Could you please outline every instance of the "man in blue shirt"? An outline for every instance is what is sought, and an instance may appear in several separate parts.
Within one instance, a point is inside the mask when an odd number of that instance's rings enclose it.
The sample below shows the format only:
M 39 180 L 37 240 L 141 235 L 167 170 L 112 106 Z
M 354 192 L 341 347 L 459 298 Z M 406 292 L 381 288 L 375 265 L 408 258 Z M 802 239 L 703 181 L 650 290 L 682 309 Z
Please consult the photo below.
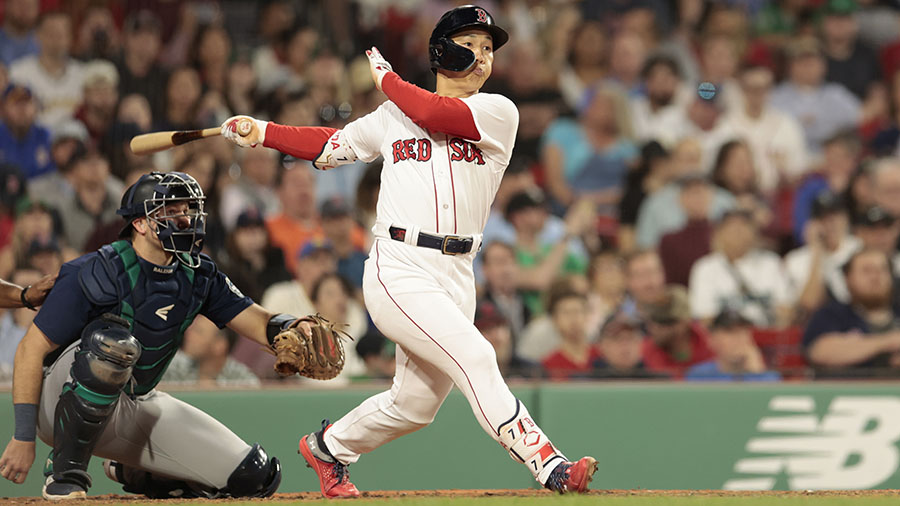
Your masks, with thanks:
M 25 56 L 39 53 L 39 46 L 34 28 L 38 18 L 40 5 L 38 0 L 8 0 L 5 5 L 4 20 L 3 25 L 0 29 L 0 63 L 8 66 L 14 61 Z
M 0 162 L 16 165 L 28 180 L 55 170 L 51 155 L 51 138 L 48 129 L 35 123 L 37 105 L 30 89 L 20 84 L 9 84 L 2 95 L 2 122 L 0 122 Z
M 198 183 L 188 174 L 154 172 L 143 176 L 125 192 L 118 213 L 127 221 L 118 241 L 63 265 L 57 283 L 18 348 L 15 363 L 13 396 L 16 425 L 15 434 L 0 458 L 0 476 L 21 484 L 35 459 L 35 435 L 53 447 L 45 472 L 44 498 L 54 500 L 84 498 L 92 480 L 86 471 L 91 454 L 101 454 L 111 459 L 103 463 L 108 477 L 125 485 L 125 490 L 153 497 L 264 497 L 273 494 L 280 482 L 280 464 L 257 444 L 252 447 L 211 416 L 155 388 L 179 347 L 184 332 L 198 313 L 221 327 L 227 327 L 267 347 L 284 328 L 296 326 L 309 335 L 309 324 L 289 315 L 273 315 L 242 294 L 206 255 L 200 254 L 205 233 L 204 195 Z
M 693 366 L 685 375 L 685 379 L 691 381 L 781 381 L 781 375 L 777 372 L 767 370 L 762 355 L 753 338 L 753 325 L 734 309 L 726 308 L 715 317 L 710 326 L 709 345 L 715 354 L 715 359 Z

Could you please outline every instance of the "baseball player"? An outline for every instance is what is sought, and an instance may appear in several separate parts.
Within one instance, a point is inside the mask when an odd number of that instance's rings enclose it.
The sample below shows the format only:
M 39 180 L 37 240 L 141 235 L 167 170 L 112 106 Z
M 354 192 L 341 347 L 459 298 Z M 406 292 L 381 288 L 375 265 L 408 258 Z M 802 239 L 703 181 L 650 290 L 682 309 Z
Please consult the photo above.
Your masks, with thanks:
M 375 47 L 367 52 L 375 85 L 390 98 L 374 112 L 347 125 L 343 130 L 318 127 L 293 127 L 252 119 L 255 125 L 248 136 L 237 135 L 236 125 L 248 116 L 232 117 L 221 126 L 223 135 L 242 147 L 261 145 L 310 161 L 323 170 L 360 159 L 369 162 L 383 155 L 384 161 L 374 234 L 376 238 L 365 266 L 363 289 L 366 303 L 376 327 L 398 344 L 393 388 L 370 398 L 332 425 L 324 420 L 322 429 L 300 439 L 299 450 L 319 477 L 322 494 L 330 498 L 359 496 L 346 469 L 362 455 L 396 438 L 429 425 L 454 384 L 464 393 L 480 426 L 498 442 L 546 488 L 561 492 L 584 492 L 598 464 L 589 456 L 572 463 L 560 452 L 534 422 L 523 403 L 513 396 L 499 372 L 493 348 L 474 326 L 475 288 L 472 266 L 493 199 L 511 155 L 518 125 L 518 109 L 507 97 L 478 92 L 491 73 L 494 52 L 509 39 L 485 9 L 475 6 L 461 6 L 442 15 L 430 37 L 430 62 L 437 79 L 436 94 L 402 81 Z
M 130 492 L 156 497 L 267 496 L 275 492 L 281 480 L 280 464 L 257 444 L 250 446 L 211 416 L 155 388 L 180 344 L 183 333 L 198 313 L 220 326 L 226 326 L 265 346 L 286 329 L 310 333 L 310 325 L 289 315 L 269 313 L 242 294 L 206 255 L 200 253 L 205 231 L 204 195 L 197 182 L 186 173 L 146 173 L 125 192 L 118 213 L 127 221 L 118 241 L 63 265 L 56 283 L 16 351 L 13 390 L 15 434 L 0 457 L 0 475 L 16 483 L 23 483 L 35 457 L 35 435 L 53 447 L 45 469 L 44 499 L 57 500 L 85 497 L 92 480 L 86 471 L 91 455 L 103 456 L 106 474 Z

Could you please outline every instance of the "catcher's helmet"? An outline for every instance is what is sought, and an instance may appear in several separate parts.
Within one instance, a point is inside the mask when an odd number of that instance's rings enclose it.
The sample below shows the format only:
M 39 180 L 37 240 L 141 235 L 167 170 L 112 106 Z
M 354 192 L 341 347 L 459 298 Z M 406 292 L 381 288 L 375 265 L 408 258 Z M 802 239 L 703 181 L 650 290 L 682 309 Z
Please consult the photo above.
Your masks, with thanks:
M 156 235 L 160 240 L 165 251 L 174 253 L 178 260 L 190 267 L 198 267 L 200 263 L 199 256 L 205 235 L 205 218 L 207 214 L 204 210 L 205 197 L 199 184 L 192 176 L 179 172 L 164 173 L 155 171 L 144 175 L 125 191 L 117 213 L 127 221 L 119 236 L 126 239 L 130 234 L 132 221 L 144 217 L 156 224 Z M 167 215 L 165 206 L 185 201 L 188 205 L 187 215 L 189 222 L 185 227 L 179 227 L 172 219 L 185 215 Z
M 496 25 L 492 16 L 483 8 L 472 5 L 465 5 L 453 9 L 445 13 L 436 24 L 429 41 L 429 51 L 431 70 L 436 73 L 439 68 L 457 72 L 465 71 L 475 63 L 475 57 L 473 52 L 465 47 L 453 42 L 450 37 L 455 34 L 466 29 L 477 28 L 483 29 L 491 35 L 493 42 L 493 49 L 497 50 L 509 40 L 508 33 Z

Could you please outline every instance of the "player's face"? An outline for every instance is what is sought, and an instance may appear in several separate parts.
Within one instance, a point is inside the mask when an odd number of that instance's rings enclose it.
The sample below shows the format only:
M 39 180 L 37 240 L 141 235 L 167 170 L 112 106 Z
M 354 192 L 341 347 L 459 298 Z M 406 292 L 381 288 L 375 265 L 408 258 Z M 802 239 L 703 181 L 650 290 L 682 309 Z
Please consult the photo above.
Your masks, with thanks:
M 475 58 L 475 63 L 469 70 L 461 72 L 446 72 L 450 77 L 463 79 L 471 83 L 476 90 L 481 87 L 490 75 L 492 71 L 493 57 L 493 42 L 491 37 L 486 31 L 477 29 L 463 31 L 457 34 L 452 37 L 452 41 L 474 52 Z

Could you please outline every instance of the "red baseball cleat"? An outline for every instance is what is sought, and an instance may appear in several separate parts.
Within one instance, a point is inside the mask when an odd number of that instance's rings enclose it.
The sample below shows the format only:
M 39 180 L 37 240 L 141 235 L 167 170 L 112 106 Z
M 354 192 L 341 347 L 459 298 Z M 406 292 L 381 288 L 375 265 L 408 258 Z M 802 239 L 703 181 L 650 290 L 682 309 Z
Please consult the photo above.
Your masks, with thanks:
M 597 461 L 591 457 L 584 457 L 575 463 L 567 462 L 559 464 L 551 473 L 544 487 L 562 494 L 569 493 L 582 493 L 586 491 L 594 473 L 597 471 Z
M 360 493 L 356 486 L 350 482 L 347 466 L 332 457 L 322 441 L 325 430 L 331 426 L 328 421 L 324 419 L 322 430 L 303 436 L 299 443 L 299 451 L 307 462 L 307 466 L 313 469 L 319 477 L 321 491 L 326 498 L 359 497 Z M 316 453 L 328 457 L 331 461 L 325 460 L 317 456 Z

